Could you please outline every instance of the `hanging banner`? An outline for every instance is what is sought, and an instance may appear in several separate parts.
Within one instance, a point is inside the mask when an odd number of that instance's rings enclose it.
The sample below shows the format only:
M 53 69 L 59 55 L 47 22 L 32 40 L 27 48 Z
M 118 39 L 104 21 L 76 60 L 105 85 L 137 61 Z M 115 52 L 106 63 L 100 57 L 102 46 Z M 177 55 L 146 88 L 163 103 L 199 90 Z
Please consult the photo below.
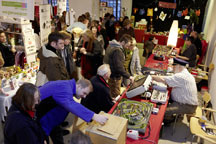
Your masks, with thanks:
M 30 20 L 34 20 L 34 0 L 1 0 L 0 3 L 0 14 L 1 16 L 5 16 L 13 18 L 22 18 Z
M 145 13 L 145 9 L 143 8 L 144 9 L 140 9 L 139 14 L 140 15 L 144 15 Z
M 153 16 L 153 8 L 148 8 L 147 11 L 147 16 Z
M 165 8 L 176 9 L 176 3 L 163 2 L 159 1 L 159 7 Z
M 162 10 L 159 17 L 162 21 L 164 21 L 167 15 L 168 14 L 165 14 Z
M 62 12 L 65 11 L 66 11 L 66 0 L 57 0 L 57 14 L 58 16 L 62 16 Z
M 50 16 L 51 14 L 50 9 L 50 5 L 41 5 L 39 6 L 40 10 L 40 13 L 39 11 L 40 17 L 40 30 L 41 46 L 42 46 L 46 44 L 47 44 L 48 40 L 48 36 L 51 32 L 51 20 Z

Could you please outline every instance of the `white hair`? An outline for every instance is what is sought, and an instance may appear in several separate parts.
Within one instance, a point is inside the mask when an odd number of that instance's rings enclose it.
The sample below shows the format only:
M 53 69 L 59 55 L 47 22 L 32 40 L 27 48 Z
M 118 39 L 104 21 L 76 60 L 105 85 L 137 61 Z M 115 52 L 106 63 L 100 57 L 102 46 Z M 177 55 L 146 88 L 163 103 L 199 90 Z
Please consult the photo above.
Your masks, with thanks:
M 104 64 L 102 65 L 98 68 L 97 73 L 99 76 L 103 76 L 110 71 L 111 71 L 110 68 L 109 64 Z

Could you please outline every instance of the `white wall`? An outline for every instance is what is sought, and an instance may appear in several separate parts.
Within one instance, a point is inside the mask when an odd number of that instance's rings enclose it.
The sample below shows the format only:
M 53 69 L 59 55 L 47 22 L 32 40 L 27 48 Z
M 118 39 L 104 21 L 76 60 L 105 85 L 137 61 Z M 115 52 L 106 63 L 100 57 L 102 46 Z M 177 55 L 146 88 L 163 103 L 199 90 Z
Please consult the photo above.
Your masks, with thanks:
M 75 12 L 76 21 L 77 19 L 80 15 L 86 13 L 84 12 L 89 12 L 92 17 L 93 2 L 95 0 L 69 0 L 69 8 L 73 8 L 76 13 Z
M 121 0 L 121 8 L 126 8 L 126 16 L 128 16 L 130 18 L 132 10 L 132 0 Z
M 214 0 L 209 0 L 209 4 L 207 16 L 205 25 L 204 29 L 204 33 L 206 37 L 206 38 L 209 43 L 207 54 L 206 64 L 208 65 L 213 62 L 216 67 L 216 50 L 215 52 L 216 45 L 216 21 L 215 17 L 216 9 L 216 1 Z M 216 70 L 213 70 L 213 71 L 210 77 L 209 90 L 210 95 L 211 93 L 212 98 L 211 103 L 212 101 L 213 108 L 216 109 L 216 89 L 215 85 L 216 79 Z

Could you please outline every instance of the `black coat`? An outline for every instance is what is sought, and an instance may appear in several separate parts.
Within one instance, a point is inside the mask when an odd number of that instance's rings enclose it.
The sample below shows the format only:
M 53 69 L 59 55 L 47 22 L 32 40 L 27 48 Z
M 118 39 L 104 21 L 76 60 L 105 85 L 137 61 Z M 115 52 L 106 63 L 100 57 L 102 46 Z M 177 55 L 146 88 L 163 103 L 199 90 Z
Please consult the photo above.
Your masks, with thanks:
M 182 56 L 184 56 L 188 58 L 189 60 L 188 59 L 189 65 L 189 67 L 193 67 L 196 66 L 196 60 L 197 50 L 195 45 L 193 44 L 192 44 L 183 52 Z
M 15 63 L 15 55 L 11 50 L 10 52 L 10 48 L 9 44 L 8 46 L 1 43 L 0 44 L 0 52 L 2 53 L 2 57 L 3 57 L 5 63 L 4 63 L 3 67 L 13 66 Z
M 110 89 L 108 85 L 105 80 L 101 77 L 97 75 L 93 77 L 90 80 L 93 86 L 93 92 L 90 93 L 86 98 L 81 100 L 81 104 L 82 104 L 89 109 L 95 112 L 95 113 L 99 113 L 101 111 L 107 112 L 111 109 L 114 104 L 110 96 Z
M 23 111 L 13 104 L 10 108 L 9 111 L 5 124 L 4 131 L 4 143 L 7 144 L 44 144 L 44 142 L 45 136 L 43 131 L 39 124 L 34 120 L 33 120 L 27 112 Z

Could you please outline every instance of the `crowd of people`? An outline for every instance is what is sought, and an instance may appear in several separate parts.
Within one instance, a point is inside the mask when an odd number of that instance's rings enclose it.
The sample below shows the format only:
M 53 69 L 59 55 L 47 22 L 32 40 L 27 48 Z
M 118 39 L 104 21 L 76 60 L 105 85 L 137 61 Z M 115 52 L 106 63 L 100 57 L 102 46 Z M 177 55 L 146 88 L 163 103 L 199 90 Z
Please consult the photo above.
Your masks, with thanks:
M 141 67 L 140 63 L 139 50 L 136 46 L 135 34 L 128 17 L 122 18 L 117 22 L 115 22 L 115 17 L 108 13 L 99 21 L 93 20 L 88 12 L 78 17 L 77 22 L 82 30 L 80 34 L 75 32 L 72 28 L 69 32 L 64 18 L 65 14 L 61 17 L 56 17 L 53 21 L 54 28 L 52 33 L 48 35 L 48 43 L 42 47 L 38 52 L 38 57 L 40 60 L 40 67 L 37 76 L 36 86 L 28 83 L 23 84 L 12 99 L 12 105 L 10 109 L 5 123 L 4 132 L 5 144 L 25 143 L 40 144 L 50 143 L 48 136 L 50 136 L 54 144 L 64 144 L 61 125 L 65 120 L 69 112 L 81 118 L 87 122 L 94 120 L 101 124 L 105 124 L 108 118 L 97 113 L 101 111 L 108 112 L 114 104 L 114 100 L 120 93 L 120 89 L 122 85 L 127 87 L 131 83 L 133 83 L 135 74 L 141 75 Z M 166 117 L 180 111 L 180 113 L 193 113 L 198 103 L 196 96 L 196 84 L 194 79 L 184 66 L 188 63 L 190 67 L 195 67 L 197 60 L 197 55 L 201 55 L 202 51 L 196 32 L 192 32 L 185 42 L 187 47 L 181 55 L 176 55 L 174 62 L 174 75 L 170 77 L 163 77 L 153 76 L 154 80 L 164 83 L 173 88 L 171 96 L 173 103 L 167 107 Z M 14 61 L 15 50 L 8 43 L 4 32 L 0 30 L 0 66 L 9 66 L 14 65 Z M 150 39 L 145 43 L 143 56 L 148 57 L 150 56 L 154 47 L 154 37 L 150 37 Z M 78 99 L 82 98 L 81 103 L 75 102 L 73 96 Z M 173 111 L 177 106 L 179 111 Z M 180 110 L 181 107 L 185 107 L 184 111 Z M 79 40 L 75 39 L 79 34 Z M 78 77 L 81 73 L 82 78 Z

